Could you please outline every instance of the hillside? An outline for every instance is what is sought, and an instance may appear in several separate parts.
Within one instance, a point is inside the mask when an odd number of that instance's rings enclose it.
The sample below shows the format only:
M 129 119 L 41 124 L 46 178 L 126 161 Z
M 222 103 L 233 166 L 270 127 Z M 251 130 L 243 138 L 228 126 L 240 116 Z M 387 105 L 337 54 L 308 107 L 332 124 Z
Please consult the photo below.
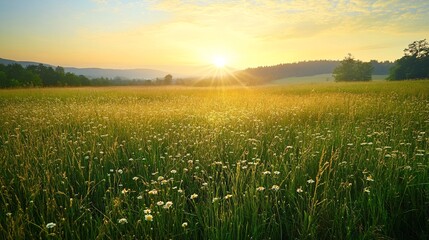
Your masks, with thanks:
M 114 69 L 92 68 L 82 68 L 68 67 L 64 67 L 65 72 L 69 72 L 78 75 L 83 75 L 89 78 L 111 78 L 134 79 L 153 79 L 158 77 L 161 78 L 169 73 L 162 71 L 154 69 Z M 6 59 L 0 58 L 0 64 L 6 65 L 15 64 L 19 64 L 25 67 L 32 65 L 37 65 L 41 64 L 47 66 L 53 67 L 57 67 L 56 66 L 48 64 L 36 62 L 26 61 L 17 61 Z
M 292 63 L 281 64 L 270 66 L 264 66 L 253 68 L 249 68 L 238 72 L 244 76 L 250 76 L 262 82 L 270 82 L 276 80 L 288 78 L 299 77 L 303 77 L 327 74 L 332 74 L 333 70 L 339 65 L 341 61 L 335 60 L 317 60 L 315 61 L 307 61 Z M 390 67 L 393 66 L 393 63 L 387 61 L 383 62 L 379 62 L 375 60 L 372 60 L 371 63 L 374 69 L 373 71 L 373 75 L 388 75 Z M 326 76 L 322 78 L 326 80 Z

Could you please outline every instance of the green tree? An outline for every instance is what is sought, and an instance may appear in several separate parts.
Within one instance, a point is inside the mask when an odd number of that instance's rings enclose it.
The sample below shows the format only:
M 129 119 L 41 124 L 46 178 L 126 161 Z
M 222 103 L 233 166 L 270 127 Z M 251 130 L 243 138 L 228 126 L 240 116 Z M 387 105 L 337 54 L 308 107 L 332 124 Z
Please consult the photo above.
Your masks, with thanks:
M 172 84 L 172 80 L 173 78 L 171 74 L 167 74 L 164 78 L 164 84 L 168 85 Z
M 55 72 L 58 74 L 63 76 L 64 74 L 65 76 L 65 71 L 63 67 L 59 66 L 58 65 L 55 69 Z
M 373 65 L 370 62 L 366 63 L 359 60 L 355 60 L 351 54 L 347 54 L 349 55 L 334 69 L 333 74 L 336 81 L 370 81 L 372 78 Z
M 415 41 L 407 46 L 409 47 L 404 50 L 404 56 L 401 58 L 395 61 L 395 65 L 390 69 L 390 74 L 388 78 L 390 80 L 420 79 L 429 78 L 429 45 L 425 38 L 424 40 Z
M 2 71 L 0 71 L 0 88 L 3 88 L 10 87 L 10 84 L 7 77 L 6 73 Z

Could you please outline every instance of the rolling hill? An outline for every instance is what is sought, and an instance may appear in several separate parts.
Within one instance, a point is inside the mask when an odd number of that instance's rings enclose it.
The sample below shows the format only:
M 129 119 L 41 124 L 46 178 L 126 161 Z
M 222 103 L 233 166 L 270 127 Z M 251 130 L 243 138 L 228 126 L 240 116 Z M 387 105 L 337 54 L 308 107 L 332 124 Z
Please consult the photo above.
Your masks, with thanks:
M 167 72 L 153 69 L 114 69 L 92 68 L 82 68 L 68 67 L 64 67 L 65 72 L 69 72 L 73 73 L 77 75 L 83 75 L 89 78 L 97 78 L 101 77 L 108 78 L 136 79 L 153 79 L 158 77 L 161 78 L 168 74 Z M 18 61 L 0 58 L 0 64 L 6 65 L 13 64 L 19 64 L 25 67 L 31 65 L 37 65 L 41 64 L 47 66 L 56 67 L 56 66 L 48 64 L 36 62 L 26 61 Z

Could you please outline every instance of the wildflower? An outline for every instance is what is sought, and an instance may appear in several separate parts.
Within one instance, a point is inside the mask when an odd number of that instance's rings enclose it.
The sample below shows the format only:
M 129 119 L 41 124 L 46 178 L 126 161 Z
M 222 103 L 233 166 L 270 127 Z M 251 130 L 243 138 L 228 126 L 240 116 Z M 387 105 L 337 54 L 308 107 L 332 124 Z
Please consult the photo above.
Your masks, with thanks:
M 311 184 L 315 182 L 313 179 L 310 179 L 306 181 L 308 182 L 306 183 Z
M 228 194 L 223 198 L 226 200 L 230 198 L 232 198 L 233 195 L 232 194 Z
M 145 209 L 144 212 L 146 214 L 150 214 L 151 213 L 151 209 Z
M 198 196 L 198 194 L 195 194 L 195 193 L 191 195 L 190 198 L 192 200 L 197 198 Z
M 302 187 L 301 185 L 296 191 L 298 192 L 296 193 L 302 193 L 303 192 Z
M 120 224 L 124 224 L 128 223 L 127 219 L 126 218 L 122 218 L 118 220 L 119 225 Z
M 205 182 L 201 184 L 203 185 L 201 186 L 207 186 L 209 184 Z
M 165 209 L 169 209 L 173 204 L 173 202 L 171 201 L 167 201 L 163 207 Z
M 132 178 L 134 181 L 137 181 L 139 178 L 136 176 Z
M 51 229 L 49 228 L 54 228 L 56 225 L 56 223 L 51 222 L 47 224 L 46 223 L 46 228 Z
M 157 195 L 158 193 L 159 192 L 155 189 L 152 190 L 148 192 L 150 195 Z
M 264 191 L 265 189 L 265 188 L 261 186 L 255 189 L 258 191 Z
M 159 206 L 164 205 L 164 202 L 162 201 L 158 201 L 157 204 Z
M 145 217 L 145 221 L 153 221 L 153 216 L 150 214 L 146 214 Z
M 369 187 L 365 187 L 363 191 L 366 193 L 370 193 Z
M 264 175 L 270 175 L 272 173 L 269 171 L 265 171 L 261 173 Z
M 273 185 L 271 188 L 271 190 L 277 191 L 281 188 L 277 185 Z
M 374 181 L 374 180 L 371 175 L 368 175 L 366 178 L 367 181 Z
M 143 199 L 143 196 L 140 195 L 136 198 L 139 200 Z
M 118 169 L 117 172 L 117 173 L 122 174 L 123 172 L 123 170 L 122 169 Z
M 188 224 L 187 222 L 183 222 L 182 225 L 183 228 L 185 228 L 189 225 Z
M 130 191 L 131 190 L 127 190 L 125 187 L 121 192 L 123 193 L 121 194 L 125 194 L 124 195 Z
M 175 170 L 171 170 L 170 173 L 175 174 L 178 172 Z
M 212 199 L 212 203 L 214 203 L 220 200 L 220 198 L 218 197 L 216 197 Z
M 164 177 L 162 176 L 160 176 L 156 179 L 159 181 L 165 180 L 164 179 Z
M 276 175 L 279 175 L 280 173 L 280 171 L 274 171 L 275 176 Z
M 177 192 L 179 193 L 183 193 L 183 190 L 182 189 L 178 189 Z
M 347 161 L 343 161 L 338 164 L 339 166 L 344 165 L 348 164 L 347 163 Z

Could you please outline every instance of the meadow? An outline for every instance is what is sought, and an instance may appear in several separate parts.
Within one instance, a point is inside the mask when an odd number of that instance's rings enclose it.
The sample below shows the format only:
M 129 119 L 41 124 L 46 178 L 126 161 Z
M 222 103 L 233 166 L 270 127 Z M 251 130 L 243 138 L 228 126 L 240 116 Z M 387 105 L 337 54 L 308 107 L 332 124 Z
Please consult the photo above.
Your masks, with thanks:
M 429 81 L 346 83 L 331 83 L 247 88 L 210 88 L 150 87 L 17 89 L 0 91 L 0 239 L 7 239 L 429 239 Z

